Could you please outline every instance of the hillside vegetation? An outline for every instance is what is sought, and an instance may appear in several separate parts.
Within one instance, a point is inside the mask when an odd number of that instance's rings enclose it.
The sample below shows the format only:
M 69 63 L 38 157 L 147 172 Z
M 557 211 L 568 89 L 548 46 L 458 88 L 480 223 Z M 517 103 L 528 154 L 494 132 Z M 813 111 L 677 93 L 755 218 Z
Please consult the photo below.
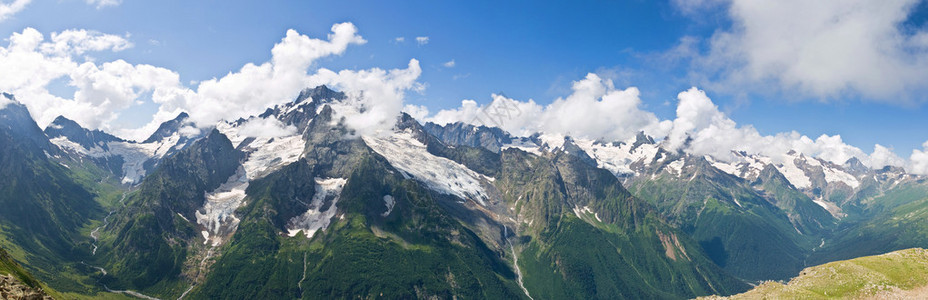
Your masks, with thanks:
M 804 269 L 801 273 L 786 284 L 771 281 L 760 285 L 747 292 L 729 297 L 710 297 L 702 299 L 911 299 L 928 294 L 928 250 L 920 248 L 913 248 L 875 256 L 862 257 L 843 261 L 838 261 Z

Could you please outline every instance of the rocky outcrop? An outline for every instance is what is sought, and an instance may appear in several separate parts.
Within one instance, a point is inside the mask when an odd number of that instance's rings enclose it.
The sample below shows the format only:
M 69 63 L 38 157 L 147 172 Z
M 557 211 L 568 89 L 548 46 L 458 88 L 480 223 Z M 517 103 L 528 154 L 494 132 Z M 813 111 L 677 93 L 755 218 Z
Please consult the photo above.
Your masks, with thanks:
M 24 284 L 12 276 L 6 275 L 0 275 L 0 299 L 21 300 L 37 300 L 54 299 L 47 295 L 41 288 L 35 289 Z

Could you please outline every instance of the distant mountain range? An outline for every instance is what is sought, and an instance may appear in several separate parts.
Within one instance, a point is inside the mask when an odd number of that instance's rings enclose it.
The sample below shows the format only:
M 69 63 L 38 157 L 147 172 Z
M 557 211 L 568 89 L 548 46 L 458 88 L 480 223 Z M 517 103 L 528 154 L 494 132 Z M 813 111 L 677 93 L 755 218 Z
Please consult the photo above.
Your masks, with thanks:
M 204 299 L 225 298 L 518 298 L 541 299 L 688 298 L 739 293 L 764 280 L 786 280 L 810 265 L 915 247 L 928 247 L 928 185 L 923 178 L 896 168 L 870 169 L 854 158 L 841 165 L 791 152 L 773 158 L 737 151 L 725 159 L 666 150 L 660 139 L 641 133 L 627 141 L 588 140 L 542 133 L 520 138 L 497 128 L 464 124 L 424 124 L 403 113 L 389 132 L 356 137 L 334 106 L 348 96 L 321 86 L 303 91 L 293 102 L 268 108 L 264 113 L 245 119 L 223 121 L 210 128 L 197 128 L 185 113 L 163 124 L 143 142 L 127 141 L 101 131 L 87 129 L 61 116 L 42 131 L 17 101 L 0 109 L 0 172 L 9 179 L 0 182 L 0 247 L 50 288 L 62 295 L 101 297 L 113 292 L 139 297 Z

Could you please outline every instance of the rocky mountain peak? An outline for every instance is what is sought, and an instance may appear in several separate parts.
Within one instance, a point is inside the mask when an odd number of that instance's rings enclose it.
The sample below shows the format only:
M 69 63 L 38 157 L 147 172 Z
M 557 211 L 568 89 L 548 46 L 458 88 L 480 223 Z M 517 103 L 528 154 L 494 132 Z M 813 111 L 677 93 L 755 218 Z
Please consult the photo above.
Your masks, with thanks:
M 105 151 L 107 148 L 106 142 L 117 141 L 124 141 L 124 140 L 99 130 L 90 130 L 83 127 L 78 123 L 63 116 L 58 116 L 50 125 L 45 128 L 44 132 L 49 138 L 64 137 L 71 141 L 76 143 L 87 149 L 90 149 L 96 146 L 102 147 Z
M 337 92 L 330 89 L 325 85 L 321 85 L 314 88 L 308 88 L 304 89 L 294 101 L 295 104 L 301 103 L 309 99 L 315 102 L 326 102 L 334 100 L 342 100 L 348 97 L 342 92 Z
M 186 125 L 191 125 L 191 122 L 188 121 L 189 115 L 185 112 L 181 112 L 178 116 L 171 120 L 165 122 L 161 124 L 157 130 L 148 138 L 141 143 L 152 143 L 160 141 L 165 138 L 171 136 L 177 132 Z

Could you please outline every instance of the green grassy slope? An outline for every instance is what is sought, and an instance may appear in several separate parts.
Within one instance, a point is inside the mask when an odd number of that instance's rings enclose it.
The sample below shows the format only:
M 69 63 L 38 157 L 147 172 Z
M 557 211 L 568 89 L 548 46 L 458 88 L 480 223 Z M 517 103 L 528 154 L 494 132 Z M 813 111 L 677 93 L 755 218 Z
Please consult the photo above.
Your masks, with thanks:
M 517 214 L 523 216 L 519 260 L 526 288 L 538 299 L 602 299 L 625 298 L 666 299 L 684 298 L 714 293 L 733 293 L 745 289 L 746 285 L 723 271 L 711 262 L 695 241 L 663 221 L 655 209 L 627 192 L 613 175 L 607 171 L 592 167 L 574 156 L 561 154 L 551 158 L 534 156 L 518 150 L 505 150 L 502 156 L 502 169 L 495 183 L 505 191 Z
M 300 234 L 292 238 L 281 234 L 287 218 L 280 218 L 281 214 L 290 213 L 299 195 L 312 195 L 312 178 L 327 172 L 301 160 L 253 183 L 248 190 L 247 205 L 237 210 L 242 216 L 240 227 L 214 265 L 204 284 L 190 292 L 189 298 L 250 298 L 255 297 L 312 299 L 333 298 L 406 298 L 429 297 L 469 299 L 508 299 L 524 297 L 515 282 L 515 275 L 499 254 L 491 250 L 472 232 L 444 213 L 427 190 L 422 189 L 414 180 L 403 178 L 382 160 L 364 153 L 356 168 L 352 171 L 336 205 L 339 214 L 327 230 L 317 232 L 311 240 Z M 390 215 L 385 217 L 381 215 L 385 209 L 383 195 L 393 195 L 396 203 Z
M 863 299 L 867 298 L 882 299 L 901 299 L 914 296 L 912 292 L 923 293 L 928 285 L 928 249 L 914 248 L 875 256 L 862 257 L 844 261 L 838 261 L 804 269 L 799 276 L 794 278 L 784 285 L 776 282 L 767 282 L 745 293 L 730 297 L 730 299 Z
M 764 191 L 757 190 L 749 183 L 711 167 L 704 161 L 698 161 L 680 176 L 662 173 L 652 179 L 634 180 L 628 188 L 637 196 L 653 204 L 672 224 L 693 237 L 717 265 L 738 277 L 753 281 L 788 278 L 803 268 L 805 259 L 820 242 L 822 232 L 833 227 L 833 218 L 802 194 L 789 192 L 788 184 L 779 174 L 761 182 Z M 816 209 L 809 213 L 809 205 Z
M 928 248 L 928 214 L 928 186 L 921 183 L 909 183 L 890 190 L 879 196 L 869 200 L 869 207 L 867 217 L 859 217 L 843 220 L 839 230 L 835 232 L 832 238 L 826 240 L 826 245 L 810 258 L 810 262 L 818 263 L 876 254 L 914 247 Z

